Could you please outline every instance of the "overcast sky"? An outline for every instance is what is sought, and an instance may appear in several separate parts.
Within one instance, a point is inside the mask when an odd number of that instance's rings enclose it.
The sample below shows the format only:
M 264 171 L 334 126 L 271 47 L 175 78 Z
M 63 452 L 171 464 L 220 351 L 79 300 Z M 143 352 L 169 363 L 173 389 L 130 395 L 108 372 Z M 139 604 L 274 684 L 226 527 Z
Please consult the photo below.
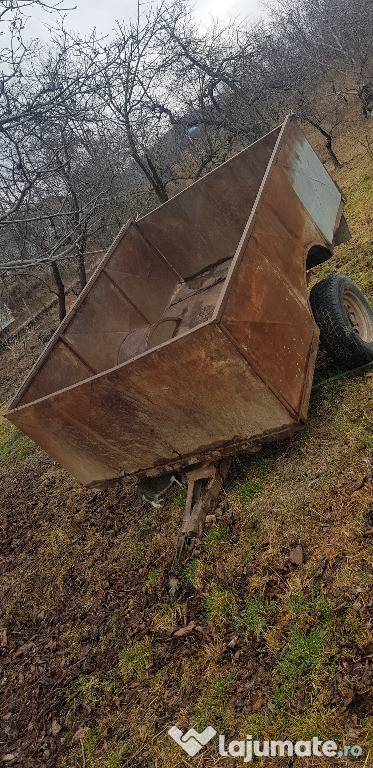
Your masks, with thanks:
M 81 34 L 88 34 L 94 26 L 100 33 L 108 33 L 115 25 L 116 20 L 126 21 L 137 16 L 137 0 L 75 0 L 71 2 L 67 0 L 62 7 L 68 8 L 77 7 L 69 12 L 66 23 L 66 27 L 72 29 Z M 196 0 L 194 16 L 202 25 L 207 25 L 211 16 L 227 20 L 238 15 L 242 17 L 249 16 L 255 18 L 264 12 L 261 0 Z M 50 16 L 34 9 L 27 25 L 27 33 L 33 37 L 39 37 L 46 40 L 48 36 L 44 23 L 52 21 Z

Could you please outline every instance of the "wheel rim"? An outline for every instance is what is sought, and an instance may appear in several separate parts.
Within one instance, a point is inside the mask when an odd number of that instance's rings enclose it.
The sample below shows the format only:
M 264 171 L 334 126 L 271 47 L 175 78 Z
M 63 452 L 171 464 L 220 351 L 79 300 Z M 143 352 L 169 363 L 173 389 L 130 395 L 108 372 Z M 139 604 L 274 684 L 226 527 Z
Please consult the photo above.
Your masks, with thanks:
M 373 341 L 373 328 L 370 316 L 364 304 L 356 294 L 348 290 L 344 292 L 343 303 L 350 324 L 353 329 L 364 342 L 369 343 Z

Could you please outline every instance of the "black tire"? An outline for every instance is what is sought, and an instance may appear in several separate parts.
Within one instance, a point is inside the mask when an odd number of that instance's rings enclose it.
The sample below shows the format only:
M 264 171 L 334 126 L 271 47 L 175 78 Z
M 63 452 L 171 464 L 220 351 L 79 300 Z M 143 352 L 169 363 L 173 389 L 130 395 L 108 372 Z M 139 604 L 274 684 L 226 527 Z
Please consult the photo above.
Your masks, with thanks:
M 345 275 L 336 273 L 330 275 L 313 286 L 310 295 L 310 301 L 313 314 L 320 331 L 320 342 L 339 365 L 345 368 L 354 368 L 367 364 L 373 360 L 373 310 L 367 299 L 355 282 Z

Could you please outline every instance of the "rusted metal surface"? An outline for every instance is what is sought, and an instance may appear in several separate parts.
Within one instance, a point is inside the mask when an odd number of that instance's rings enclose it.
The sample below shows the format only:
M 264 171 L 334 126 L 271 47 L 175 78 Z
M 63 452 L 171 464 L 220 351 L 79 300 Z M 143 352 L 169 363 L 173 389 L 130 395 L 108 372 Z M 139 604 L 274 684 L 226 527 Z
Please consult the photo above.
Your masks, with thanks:
M 207 324 L 185 334 L 108 372 L 30 405 L 18 408 L 12 415 L 13 422 L 23 426 L 26 432 L 76 477 L 85 483 L 143 471 L 179 462 L 186 455 L 190 463 L 196 463 L 201 455 L 231 441 L 247 440 L 269 430 L 281 429 L 291 421 L 285 408 L 250 369 L 246 362 L 216 325 Z M 95 462 L 95 477 L 90 476 L 90 461 Z
M 279 132 L 278 128 L 265 137 L 219 167 L 165 204 L 137 222 L 138 227 L 159 250 L 168 262 L 185 279 L 222 260 L 233 257 L 254 202 L 261 182 L 272 153 Z
M 239 451 L 257 450 L 263 442 L 280 437 L 299 429 L 306 416 L 319 334 L 310 310 L 306 280 L 306 259 L 311 247 L 330 248 L 343 208 L 340 193 L 315 156 L 294 120 L 288 117 L 283 125 L 155 211 L 123 229 L 73 309 L 65 319 L 9 408 L 7 417 L 84 484 L 95 484 L 124 475 L 145 476 L 192 466 L 202 461 L 218 461 Z

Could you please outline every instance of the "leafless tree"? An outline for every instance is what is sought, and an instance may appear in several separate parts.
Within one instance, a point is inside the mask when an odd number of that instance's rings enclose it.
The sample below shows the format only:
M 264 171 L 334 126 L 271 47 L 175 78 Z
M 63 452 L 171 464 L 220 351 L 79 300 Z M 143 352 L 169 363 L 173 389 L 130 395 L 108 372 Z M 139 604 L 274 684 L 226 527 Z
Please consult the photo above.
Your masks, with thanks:
M 156 35 L 163 13 L 163 4 L 141 14 L 139 4 L 137 19 L 127 25 L 118 24 L 114 39 L 109 43 L 96 44 L 89 53 L 91 60 L 98 52 L 101 66 L 96 72 L 95 89 L 106 115 L 109 129 L 122 131 L 126 139 L 128 151 L 138 169 L 150 185 L 158 200 L 162 202 L 168 200 L 167 185 L 158 149 L 160 139 L 175 122 L 172 105 L 172 95 L 164 81 L 167 75 L 164 56 L 160 56 L 156 44 Z
M 95 131 L 82 125 L 79 132 L 65 122 L 48 136 L 48 144 L 58 148 L 58 163 L 54 172 L 39 185 L 28 198 L 20 211 L 7 224 L 7 247 L 2 266 L 3 271 L 16 271 L 20 274 L 44 266 L 50 269 L 54 279 L 55 289 L 59 302 L 60 320 L 66 312 L 65 298 L 65 287 L 61 265 L 76 263 L 79 289 L 86 285 L 86 255 L 101 250 L 101 243 L 106 244 L 120 224 L 124 205 L 121 190 L 123 176 L 117 170 L 119 155 L 96 127 Z
M 42 264 L 50 264 L 59 300 L 61 318 L 65 312 L 65 291 L 59 263 L 63 258 L 75 257 L 78 263 L 80 287 L 86 282 L 85 253 L 90 235 L 97 230 L 97 220 L 107 188 L 112 185 L 112 169 L 105 164 L 105 173 L 98 174 L 97 148 L 100 141 L 100 157 L 104 155 L 105 141 L 99 131 L 97 117 L 90 100 L 92 73 L 96 66 L 95 57 L 89 62 L 81 56 L 85 44 L 71 38 L 61 26 L 52 39 L 52 45 L 44 48 L 32 42 L 26 46 L 23 37 L 26 10 L 37 5 L 52 12 L 56 6 L 29 2 L 3 3 L 1 21 L 8 24 L 4 37 L 0 86 L 0 233 L 2 244 L 0 269 L 3 273 L 17 270 L 19 275 Z M 93 184 L 91 167 L 97 170 L 96 180 Z
M 333 145 L 336 129 L 343 122 L 352 92 L 360 98 L 365 117 L 373 111 L 372 61 L 373 0 L 278 0 L 268 20 L 254 23 L 213 21 L 206 30 L 195 24 L 189 0 L 162 0 L 145 11 L 139 3 L 135 21 L 118 24 L 112 36 L 102 40 L 94 31 L 85 40 L 66 33 L 62 17 L 48 47 L 23 43 L 26 12 L 38 5 L 55 14 L 63 6 L 28 0 L 0 1 L 0 25 L 9 31 L 1 37 L 3 69 L 0 78 L 0 232 L 2 247 L 0 271 L 20 275 L 29 270 L 45 281 L 51 271 L 62 317 L 65 311 L 65 283 L 74 272 L 80 290 L 87 280 L 86 256 L 106 246 L 124 218 L 142 213 L 207 172 L 278 123 L 290 109 L 320 132 L 335 166 L 340 164 Z
M 368 116 L 373 72 L 373 44 L 371 31 L 373 27 L 373 0 L 357 0 L 353 3 L 348 0 L 279 0 L 272 10 L 272 18 L 268 28 L 268 46 L 266 55 L 271 73 L 272 88 L 277 89 L 279 101 L 288 105 L 324 136 L 329 154 L 335 165 L 340 165 L 333 148 L 335 129 L 343 122 L 348 106 L 348 96 L 355 92 L 361 100 L 364 114 Z

